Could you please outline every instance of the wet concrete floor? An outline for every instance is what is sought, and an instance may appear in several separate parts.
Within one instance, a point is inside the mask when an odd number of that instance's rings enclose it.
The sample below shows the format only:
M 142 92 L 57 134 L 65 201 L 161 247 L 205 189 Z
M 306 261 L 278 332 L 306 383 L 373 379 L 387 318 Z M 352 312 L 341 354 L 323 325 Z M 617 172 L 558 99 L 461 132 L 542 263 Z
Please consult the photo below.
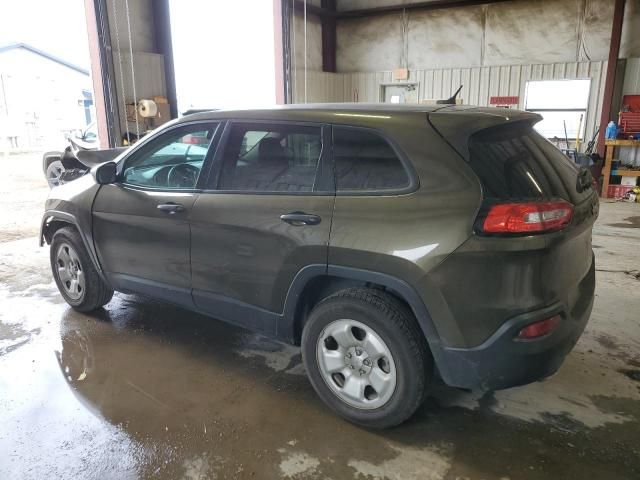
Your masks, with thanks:
M 640 479 L 640 317 L 640 231 L 634 219 L 640 214 L 640 205 L 605 203 L 593 237 L 598 264 L 597 296 L 593 315 L 586 332 L 557 375 L 543 382 L 495 393 L 465 392 L 439 387 L 410 422 L 393 430 L 374 432 L 355 427 L 334 416 L 316 397 L 301 367 L 299 350 L 185 310 L 141 297 L 117 294 L 104 310 L 87 315 L 72 311 L 61 299 L 50 276 L 47 248 L 38 249 L 32 223 L 38 223 L 41 203 L 22 205 L 23 216 L 0 228 L 6 234 L 0 242 L 0 479 L 89 478 L 229 479 L 233 478 L 354 479 L 630 479 Z M 33 198 L 42 196 L 40 174 L 20 179 L 0 192 L 0 200 L 9 197 L 7 189 L 34 184 Z

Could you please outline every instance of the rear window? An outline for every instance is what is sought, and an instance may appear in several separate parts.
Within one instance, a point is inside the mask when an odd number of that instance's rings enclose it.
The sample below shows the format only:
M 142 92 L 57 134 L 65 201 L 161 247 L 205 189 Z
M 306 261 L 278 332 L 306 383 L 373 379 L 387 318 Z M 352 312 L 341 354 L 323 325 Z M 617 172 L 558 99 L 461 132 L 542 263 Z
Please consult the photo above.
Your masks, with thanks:
M 408 187 L 410 183 L 409 177 L 401 161 L 394 150 L 385 139 L 373 132 L 355 128 L 333 127 L 333 152 L 335 165 L 336 187 L 338 191 L 367 191 L 396 190 Z
M 470 165 L 480 180 L 483 188 L 485 198 L 499 201 L 512 200 L 560 198 L 577 204 L 592 193 L 589 181 L 583 192 L 577 192 L 578 167 L 549 142 L 532 129 L 529 124 L 510 124 L 484 130 L 471 136 L 469 141 Z

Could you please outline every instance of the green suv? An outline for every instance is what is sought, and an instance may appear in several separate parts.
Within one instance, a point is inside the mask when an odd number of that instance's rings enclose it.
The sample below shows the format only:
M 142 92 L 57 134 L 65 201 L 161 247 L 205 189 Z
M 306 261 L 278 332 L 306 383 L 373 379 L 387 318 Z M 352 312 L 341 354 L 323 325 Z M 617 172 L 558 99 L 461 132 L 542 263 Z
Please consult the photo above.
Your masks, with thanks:
M 539 115 L 509 110 L 453 106 L 416 106 L 341 104 L 293 106 L 266 110 L 202 112 L 173 121 L 79 179 L 51 190 L 42 223 L 41 242 L 50 244 L 52 273 L 63 297 L 74 309 L 87 312 L 107 304 L 115 290 L 149 295 L 302 347 L 304 364 L 313 387 L 330 408 L 348 420 L 367 427 L 389 427 L 403 422 L 416 411 L 435 380 L 459 388 L 501 389 L 542 379 L 556 371 L 583 331 L 592 308 L 596 280 L 590 233 L 599 208 L 589 171 L 579 169 L 533 129 Z

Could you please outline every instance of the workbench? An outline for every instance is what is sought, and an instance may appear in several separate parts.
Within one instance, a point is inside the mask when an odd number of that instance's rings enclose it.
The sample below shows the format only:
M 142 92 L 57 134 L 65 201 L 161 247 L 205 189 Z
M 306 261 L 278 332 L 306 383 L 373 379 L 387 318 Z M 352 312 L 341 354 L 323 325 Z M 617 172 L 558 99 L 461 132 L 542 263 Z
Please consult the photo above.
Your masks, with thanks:
M 602 195 L 603 199 L 608 197 L 608 189 L 610 182 L 610 176 L 629 176 L 640 177 L 640 170 L 634 170 L 619 168 L 612 170 L 612 164 L 614 157 L 614 152 L 616 147 L 640 147 L 640 140 L 605 140 L 605 163 L 602 172 L 603 178 Z

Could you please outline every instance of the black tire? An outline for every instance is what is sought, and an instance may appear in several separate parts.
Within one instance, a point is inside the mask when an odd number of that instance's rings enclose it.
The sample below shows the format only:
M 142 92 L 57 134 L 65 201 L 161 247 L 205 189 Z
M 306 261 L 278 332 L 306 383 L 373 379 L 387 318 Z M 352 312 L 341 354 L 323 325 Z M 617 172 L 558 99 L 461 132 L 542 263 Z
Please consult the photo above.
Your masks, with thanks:
M 50 249 L 50 262 L 54 279 L 62 296 L 71 307 L 80 312 L 89 312 L 105 305 L 111 300 L 114 292 L 104 281 L 96 270 L 94 265 L 90 258 L 82 240 L 76 229 L 72 227 L 65 227 L 56 231 L 52 239 Z M 77 298 L 73 298 L 67 291 L 59 274 L 57 253 L 60 247 L 65 244 L 71 246 L 78 258 L 80 270 L 84 276 L 84 287 Z
M 433 361 L 423 334 L 409 308 L 394 296 L 381 290 L 362 288 L 349 288 L 336 293 L 323 300 L 312 310 L 304 327 L 302 337 L 302 353 L 304 364 L 313 387 L 322 400 L 339 415 L 351 422 L 369 428 L 389 428 L 400 424 L 411 417 L 424 400 L 428 386 L 433 376 Z M 392 355 L 396 371 L 396 384 L 395 389 L 386 403 L 375 409 L 361 409 L 344 402 L 327 384 L 319 367 L 316 350 L 318 341 L 325 327 L 338 319 L 352 319 L 365 325 L 375 332 L 386 344 Z

